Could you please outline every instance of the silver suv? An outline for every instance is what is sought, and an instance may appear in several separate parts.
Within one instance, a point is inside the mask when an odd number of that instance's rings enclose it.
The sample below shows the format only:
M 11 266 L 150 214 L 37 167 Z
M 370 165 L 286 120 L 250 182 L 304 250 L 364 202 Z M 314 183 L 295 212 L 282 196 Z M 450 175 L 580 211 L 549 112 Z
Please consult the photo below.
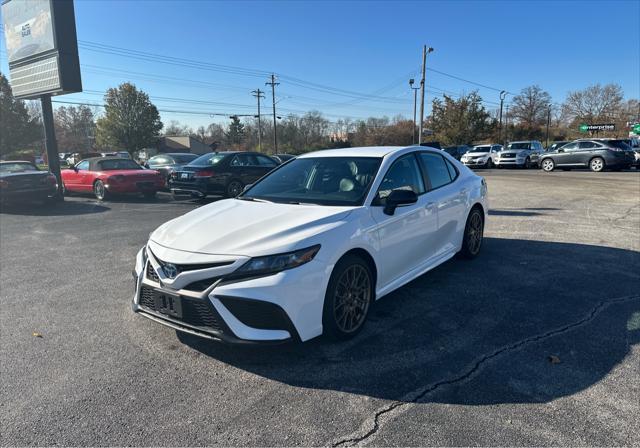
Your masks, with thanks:
M 544 152 L 542 145 L 539 141 L 518 141 L 514 142 L 510 142 L 505 149 L 499 152 L 494 162 L 497 167 L 500 168 L 507 166 L 513 166 L 521 168 L 530 168 L 539 164 L 540 155 Z

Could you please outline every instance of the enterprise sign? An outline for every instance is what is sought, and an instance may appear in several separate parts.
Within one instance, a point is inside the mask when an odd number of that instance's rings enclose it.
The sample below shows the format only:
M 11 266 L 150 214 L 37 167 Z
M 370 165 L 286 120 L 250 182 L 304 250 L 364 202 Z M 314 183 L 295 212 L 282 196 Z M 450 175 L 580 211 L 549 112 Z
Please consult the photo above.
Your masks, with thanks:
M 579 128 L 580 132 L 597 131 L 611 131 L 615 130 L 615 124 L 592 124 L 594 125 L 586 124 L 581 124 Z

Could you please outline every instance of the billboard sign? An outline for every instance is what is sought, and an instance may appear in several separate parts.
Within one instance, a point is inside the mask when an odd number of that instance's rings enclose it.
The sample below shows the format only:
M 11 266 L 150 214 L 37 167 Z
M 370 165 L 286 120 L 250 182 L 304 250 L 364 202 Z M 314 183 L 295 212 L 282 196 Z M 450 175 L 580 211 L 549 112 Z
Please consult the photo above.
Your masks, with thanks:
M 2 14 L 9 65 L 10 79 L 14 95 L 18 98 L 34 98 L 44 94 L 56 95 L 82 91 L 78 54 L 73 1 L 69 0 L 2 0 Z

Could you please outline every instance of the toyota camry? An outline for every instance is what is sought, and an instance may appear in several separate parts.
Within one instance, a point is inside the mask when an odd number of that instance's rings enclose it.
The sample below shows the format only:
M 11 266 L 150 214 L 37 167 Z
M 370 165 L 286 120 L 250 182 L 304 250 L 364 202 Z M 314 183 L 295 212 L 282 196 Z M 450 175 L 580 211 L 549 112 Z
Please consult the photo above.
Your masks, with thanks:
M 295 340 L 304 341 L 322 334 L 334 339 L 346 339 L 358 333 L 365 323 L 373 302 L 458 254 L 467 258 L 474 258 L 480 251 L 488 208 L 487 189 L 485 181 L 445 152 L 431 148 L 411 146 L 334 149 L 305 154 L 278 167 L 236 197 L 211 203 L 167 222 L 152 232 L 147 243 L 137 254 L 134 271 L 135 291 L 132 307 L 140 315 L 180 331 L 211 339 L 230 342 L 273 343 Z

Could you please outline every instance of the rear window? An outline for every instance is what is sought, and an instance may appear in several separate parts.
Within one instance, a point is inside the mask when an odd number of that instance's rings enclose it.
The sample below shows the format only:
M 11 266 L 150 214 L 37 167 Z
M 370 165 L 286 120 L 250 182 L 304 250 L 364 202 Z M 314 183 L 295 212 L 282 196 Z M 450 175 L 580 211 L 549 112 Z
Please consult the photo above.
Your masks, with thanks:
M 188 163 L 193 161 L 199 156 L 192 154 L 181 154 L 179 155 L 174 155 L 172 156 L 174 160 L 178 163 Z
M 620 149 L 627 150 L 632 150 L 631 146 L 627 144 L 624 140 L 611 140 L 605 143 L 609 145 Z
M 194 166 L 210 166 L 215 165 L 222 161 L 227 155 L 221 154 L 213 154 L 206 154 L 199 157 L 190 162 L 189 165 Z
M 99 169 L 104 171 L 115 170 L 136 170 L 141 168 L 138 164 L 131 160 L 127 159 L 116 159 L 114 160 L 105 160 L 98 162 Z
M 4 163 L 0 164 L 0 173 L 7 174 L 12 173 L 34 171 L 40 171 L 36 166 L 30 163 L 26 162 L 11 162 L 9 163 Z

